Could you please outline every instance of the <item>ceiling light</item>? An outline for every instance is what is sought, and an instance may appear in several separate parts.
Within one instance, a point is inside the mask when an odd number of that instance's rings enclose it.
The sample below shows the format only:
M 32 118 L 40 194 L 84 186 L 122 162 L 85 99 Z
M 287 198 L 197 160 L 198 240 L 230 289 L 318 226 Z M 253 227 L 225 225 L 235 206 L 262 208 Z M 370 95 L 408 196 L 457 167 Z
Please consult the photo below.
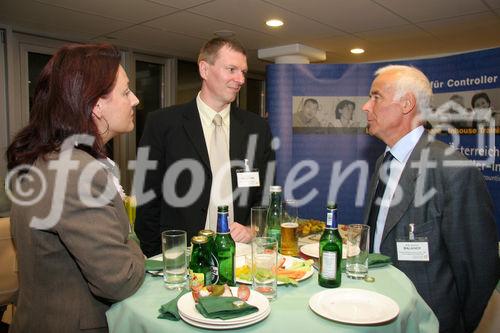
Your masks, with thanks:
M 284 22 L 278 19 L 271 19 L 267 21 L 266 20 L 266 25 L 270 27 L 278 27 L 283 26 Z
M 225 38 L 227 38 L 235 36 L 235 32 L 228 30 L 217 30 L 219 31 L 215 31 L 214 34 L 215 35 L 218 37 Z
M 361 48 L 354 48 L 350 50 L 351 53 L 356 54 L 361 54 L 365 52 L 365 50 Z

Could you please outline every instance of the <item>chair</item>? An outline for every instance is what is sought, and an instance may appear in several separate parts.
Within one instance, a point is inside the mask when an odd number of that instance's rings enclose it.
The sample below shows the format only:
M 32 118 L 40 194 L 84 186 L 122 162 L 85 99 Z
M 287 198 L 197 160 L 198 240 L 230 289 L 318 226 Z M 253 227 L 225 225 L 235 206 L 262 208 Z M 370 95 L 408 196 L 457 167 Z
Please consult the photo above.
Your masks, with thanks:
M 0 271 L 0 321 L 7 306 L 15 301 L 18 288 L 18 279 L 16 254 L 10 230 L 10 219 L 6 217 L 4 218 L 0 218 L 0 267 L 2 268 Z

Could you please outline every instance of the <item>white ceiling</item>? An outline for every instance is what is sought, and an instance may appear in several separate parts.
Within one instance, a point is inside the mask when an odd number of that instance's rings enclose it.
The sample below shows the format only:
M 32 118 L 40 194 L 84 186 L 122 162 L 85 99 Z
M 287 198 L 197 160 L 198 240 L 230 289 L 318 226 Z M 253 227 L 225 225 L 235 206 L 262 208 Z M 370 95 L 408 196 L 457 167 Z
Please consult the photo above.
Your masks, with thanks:
M 257 49 L 299 43 L 327 51 L 327 63 L 349 63 L 411 58 L 453 53 L 500 46 L 500 0 L 231 0 L 0 0 L 0 23 L 11 26 L 16 31 L 32 33 L 69 40 L 86 42 L 107 41 L 119 46 L 139 49 L 153 54 L 170 55 L 195 61 L 199 47 L 219 30 L 232 30 L 248 51 L 250 71 L 264 71 L 266 62 L 256 59 Z M 281 29 L 269 29 L 264 23 L 268 18 L 280 18 L 286 23 Z M 366 53 L 361 55 L 350 55 L 349 50 L 354 47 L 366 48 Z

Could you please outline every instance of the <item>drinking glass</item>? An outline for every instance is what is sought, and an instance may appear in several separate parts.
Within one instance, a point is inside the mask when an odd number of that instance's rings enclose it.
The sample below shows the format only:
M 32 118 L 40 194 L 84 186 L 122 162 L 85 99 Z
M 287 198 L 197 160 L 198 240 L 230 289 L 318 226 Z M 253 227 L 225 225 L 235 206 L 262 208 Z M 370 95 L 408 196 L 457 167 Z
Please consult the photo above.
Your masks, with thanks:
M 252 243 L 252 270 L 253 282 L 252 286 L 254 290 L 259 292 L 265 296 L 270 300 L 276 299 L 277 295 L 277 273 L 278 243 L 276 239 L 271 237 L 256 237 Z
M 281 226 L 281 253 L 284 255 L 297 256 L 299 252 L 298 243 L 298 209 L 297 205 L 298 203 L 294 200 L 287 200 L 283 202 L 283 216 Z
M 161 233 L 163 261 L 164 266 L 163 275 L 165 286 L 169 289 L 183 288 L 187 283 L 187 235 L 185 231 L 181 230 L 167 230 Z
M 127 214 L 131 228 L 132 232 L 134 230 L 134 226 L 136 215 L 136 197 L 134 196 L 125 196 L 124 201 L 124 203 Z
M 368 259 L 370 235 L 370 228 L 368 225 L 360 224 L 352 224 L 348 226 L 347 235 L 347 247 L 346 270 L 346 274 L 349 278 L 358 279 L 364 279 L 368 273 Z
M 259 207 L 252 207 L 251 210 L 251 228 L 253 236 L 254 237 L 261 237 L 265 236 L 266 229 L 266 225 L 267 207 L 257 206 Z

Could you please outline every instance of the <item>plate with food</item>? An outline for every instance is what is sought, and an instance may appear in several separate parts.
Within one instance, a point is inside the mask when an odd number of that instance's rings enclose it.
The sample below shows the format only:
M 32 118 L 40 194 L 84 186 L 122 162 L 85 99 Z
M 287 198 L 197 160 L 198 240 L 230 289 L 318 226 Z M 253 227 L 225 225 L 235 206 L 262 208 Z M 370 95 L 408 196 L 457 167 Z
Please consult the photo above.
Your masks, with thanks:
M 277 285 L 283 285 L 287 284 L 298 285 L 298 282 L 302 281 L 312 276 L 314 271 L 313 266 L 313 260 L 306 260 L 289 256 L 285 256 L 279 255 L 278 261 L 277 280 Z M 241 256 L 236 258 L 236 282 L 244 284 L 252 284 L 251 258 Z
M 146 271 L 154 276 L 163 276 L 163 258 L 162 253 L 154 256 L 147 259 L 146 264 Z M 236 242 L 236 256 L 251 256 L 252 249 L 250 244 Z M 192 248 L 189 247 L 188 246 L 187 251 L 188 259 Z M 188 263 L 189 266 L 189 260 Z
M 271 308 L 266 297 L 258 292 L 250 290 L 248 286 L 242 285 L 239 288 L 233 287 L 213 285 L 203 287 L 196 295 L 193 289 L 191 293 L 186 293 L 178 300 L 177 305 L 181 318 L 188 323 L 194 326 L 218 330 L 242 327 L 250 325 L 265 319 L 269 315 Z M 258 311 L 243 316 L 230 319 L 205 318 L 198 310 L 195 305 L 200 297 L 209 297 L 230 297 L 232 296 L 240 298 L 239 302 L 245 302 L 256 307 Z
M 316 234 L 321 234 L 325 228 L 325 222 L 317 220 L 311 219 L 299 219 L 298 223 L 299 225 L 297 231 L 299 237 L 303 237 Z

